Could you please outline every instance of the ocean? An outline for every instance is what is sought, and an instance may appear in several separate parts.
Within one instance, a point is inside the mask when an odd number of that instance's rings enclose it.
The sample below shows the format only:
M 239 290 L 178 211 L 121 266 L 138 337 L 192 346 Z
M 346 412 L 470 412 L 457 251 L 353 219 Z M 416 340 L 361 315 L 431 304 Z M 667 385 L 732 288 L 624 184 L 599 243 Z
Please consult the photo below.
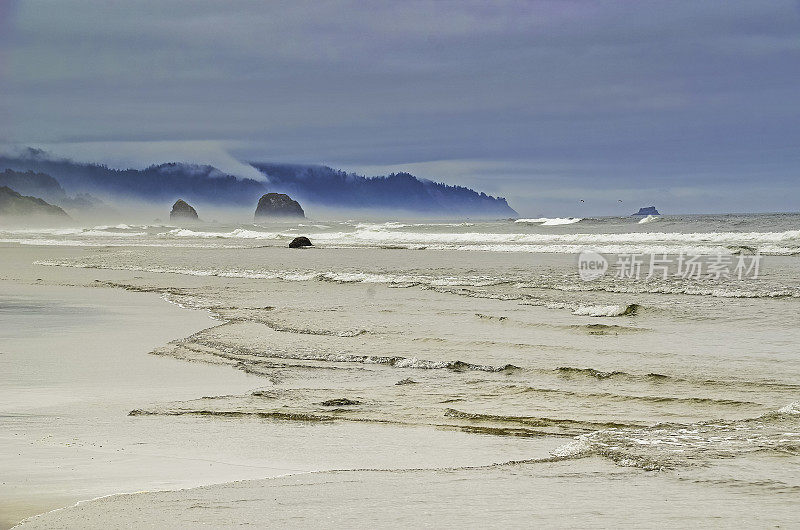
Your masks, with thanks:
M 207 395 L 181 402 L 143 403 L 130 411 L 131 416 L 198 418 L 209 421 L 306 426 L 332 425 L 358 433 L 363 425 L 387 425 L 406 430 L 455 431 L 482 440 L 509 440 L 514 454 L 487 467 L 455 466 L 474 484 L 500 483 L 496 492 L 550 489 L 569 495 L 574 484 L 622 495 L 683 495 L 680 509 L 661 506 L 628 521 L 635 525 L 663 523 L 687 524 L 702 516 L 723 525 L 748 515 L 777 524 L 795 523 L 800 492 L 800 214 L 531 219 L 485 221 L 312 221 L 227 225 L 126 224 L 54 229 L 0 229 L 0 243 L 79 248 L 82 252 L 37 259 L 36 266 L 83 270 L 86 285 L 158 293 L 174 305 L 208 311 L 217 322 L 208 328 L 160 347 L 153 354 L 224 366 L 258 376 L 261 385 L 246 394 Z M 416 478 L 429 497 L 452 500 L 455 480 L 423 475 Z M 590 504 L 603 525 L 626 501 Z M 315 247 L 288 250 L 287 242 L 299 235 L 309 236 Z M 542 524 L 564 524 L 553 511 L 540 514 Z

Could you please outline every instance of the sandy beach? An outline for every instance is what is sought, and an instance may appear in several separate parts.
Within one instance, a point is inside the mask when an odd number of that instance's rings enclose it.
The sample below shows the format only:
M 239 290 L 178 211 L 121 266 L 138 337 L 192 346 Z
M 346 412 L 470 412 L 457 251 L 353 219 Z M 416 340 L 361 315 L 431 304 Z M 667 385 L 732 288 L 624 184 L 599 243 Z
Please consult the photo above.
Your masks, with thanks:
M 0 282 L 0 308 L 3 382 L 0 388 L 2 434 L 0 439 L 3 479 L 0 489 L 0 525 L 7 527 L 23 518 L 89 498 L 116 492 L 197 485 L 220 480 L 271 474 L 246 459 L 196 449 L 187 431 L 164 429 L 163 421 L 135 422 L 126 415 L 137 404 L 192 397 L 207 391 L 243 391 L 256 384 L 247 375 L 204 365 L 181 363 L 172 359 L 149 356 L 147 352 L 173 338 L 202 329 L 213 322 L 206 313 L 183 310 L 153 295 L 80 287 L 14 284 L 6 280 Z M 11 251 L 3 249 L 4 259 Z

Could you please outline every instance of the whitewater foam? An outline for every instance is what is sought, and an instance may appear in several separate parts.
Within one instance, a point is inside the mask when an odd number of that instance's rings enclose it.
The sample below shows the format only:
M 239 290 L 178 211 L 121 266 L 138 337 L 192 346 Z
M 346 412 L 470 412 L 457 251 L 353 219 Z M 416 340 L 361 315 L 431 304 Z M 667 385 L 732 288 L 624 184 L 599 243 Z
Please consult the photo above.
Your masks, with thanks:
M 214 232 L 198 231 L 182 228 L 178 228 L 163 233 L 157 234 L 157 237 L 202 238 L 239 239 L 272 239 L 291 238 L 291 235 L 275 232 L 264 232 L 239 228 L 235 229 L 230 232 Z
M 791 414 L 795 415 L 800 414 L 800 401 L 794 402 L 787 405 L 778 410 L 779 413 L 784 414 Z
M 519 219 L 515 220 L 515 223 L 530 224 L 538 224 L 541 226 L 548 226 L 567 225 L 577 223 L 583 220 L 582 218 L 571 218 L 541 218 L 523 219 Z
M 663 254 L 691 253 L 696 254 L 747 254 L 789 255 L 800 254 L 800 229 L 780 232 L 653 232 L 601 233 L 531 233 L 527 231 L 508 232 L 498 231 L 439 231 L 435 227 L 469 228 L 473 224 L 439 223 L 406 224 L 395 222 L 382 223 L 356 223 L 351 231 L 332 230 L 327 227 L 305 233 L 316 245 L 337 248 L 365 247 L 496 252 L 558 253 L 578 253 L 588 246 L 606 254 L 648 253 Z M 7 236 L 4 241 L 35 245 L 59 244 L 73 246 L 92 246 L 93 241 L 117 239 L 130 246 L 149 246 L 156 242 L 160 247 L 165 241 L 220 240 L 220 244 L 227 246 L 234 241 L 271 244 L 295 238 L 298 228 L 289 227 L 278 230 L 259 230 L 257 226 L 211 231 L 163 226 L 119 224 L 82 228 L 0 230 L 0 236 Z M 542 225 L 574 224 L 582 219 L 539 218 L 518 220 L 515 222 Z M 60 237 L 64 238 L 61 243 L 53 243 Z
M 746 245 L 771 254 L 791 254 L 800 251 L 800 230 L 780 232 L 751 232 L 747 233 L 727 232 L 694 233 L 662 232 L 620 233 L 535 234 L 525 233 L 459 232 L 441 233 L 360 229 L 352 232 L 339 232 L 308 234 L 314 241 L 323 244 L 348 246 L 403 245 L 424 245 L 426 249 L 441 250 L 473 250 L 507 252 L 575 253 L 586 247 L 592 247 L 601 252 L 614 253 L 644 252 L 673 254 L 681 252 L 707 254 L 731 254 L 730 245 Z
M 572 312 L 575 315 L 597 317 L 608 317 L 627 316 L 635 314 L 638 307 L 636 304 L 631 304 L 627 305 L 617 305 L 591 306 L 581 305 Z

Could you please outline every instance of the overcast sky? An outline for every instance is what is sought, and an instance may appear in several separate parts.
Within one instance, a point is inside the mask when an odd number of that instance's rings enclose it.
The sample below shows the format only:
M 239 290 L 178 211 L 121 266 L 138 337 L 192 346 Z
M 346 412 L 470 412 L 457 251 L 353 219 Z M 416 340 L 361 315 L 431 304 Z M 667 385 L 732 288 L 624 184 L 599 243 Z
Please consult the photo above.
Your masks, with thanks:
M 43 145 L 55 153 L 127 166 L 171 160 L 210 162 L 243 176 L 252 170 L 236 160 L 252 160 L 321 163 L 370 175 L 407 169 L 416 175 L 466 185 L 506 198 L 523 215 L 614 214 L 653 204 L 665 212 L 800 211 L 800 5 L 797 1 L 731 0 L 460 2 L 371 2 L 71 1 L 0 1 L 0 141 L 9 145 Z

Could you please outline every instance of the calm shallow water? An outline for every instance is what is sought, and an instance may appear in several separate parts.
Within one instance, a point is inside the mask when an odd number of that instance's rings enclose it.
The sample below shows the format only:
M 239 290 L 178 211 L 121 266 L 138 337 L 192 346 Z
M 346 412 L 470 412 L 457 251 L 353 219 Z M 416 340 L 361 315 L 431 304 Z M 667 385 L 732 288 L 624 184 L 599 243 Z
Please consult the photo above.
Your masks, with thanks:
M 143 417 L 201 417 L 214 422 L 275 422 L 304 425 L 390 424 L 409 429 L 453 430 L 475 436 L 549 441 L 546 456 L 533 444 L 528 463 L 466 472 L 479 489 L 498 480 L 508 495 L 551 488 L 566 495 L 573 486 L 590 483 L 608 494 L 657 497 L 661 489 L 685 496 L 680 515 L 662 508 L 660 518 L 632 520 L 641 523 L 686 521 L 719 513 L 723 502 L 742 503 L 742 513 L 756 515 L 768 508 L 776 522 L 792 523 L 791 508 L 800 498 L 800 333 L 800 215 L 664 217 L 643 223 L 626 218 L 490 223 L 424 223 L 306 222 L 299 224 L 176 227 L 144 225 L 1 233 L 0 238 L 25 244 L 89 247 L 82 255 L 37 260 L 39 266 L 65 268 L 96 276 L 96 285 L 161 293 L 169 302 L 210 311 L 219 324 L 157 350 L 156 354 L 225 365 L 258 376 L 262 386 L 244 395 L 208 395 L 174 403 L 143 404 L 132 413 Z M 620 253 L 725 255 L 733 262 L 740 256 L 763 255 L 758 278 L 616 278 L 611 274 L 589 283 L 578 278 L 576 253 L 590 245 L 614 262 Z M 589 504 L 606 518 L 628 513 L 619 502 Z M 289 237 L 307 234 L 317 246 L 300 251 L 284 248 Z M 441 484 L 439 494 L 452 501 L 450 481 L 423 474 L 418 483 Z M 368 475 L 353 480 L 393 490 L 392 479 Z M 554 465 L 565 466 L 571 479 L 539 476 Z M 553 524 L 563 524 L 563 512 L 550 505 Z M 619 488 L 620 473 L 637 486 Z

